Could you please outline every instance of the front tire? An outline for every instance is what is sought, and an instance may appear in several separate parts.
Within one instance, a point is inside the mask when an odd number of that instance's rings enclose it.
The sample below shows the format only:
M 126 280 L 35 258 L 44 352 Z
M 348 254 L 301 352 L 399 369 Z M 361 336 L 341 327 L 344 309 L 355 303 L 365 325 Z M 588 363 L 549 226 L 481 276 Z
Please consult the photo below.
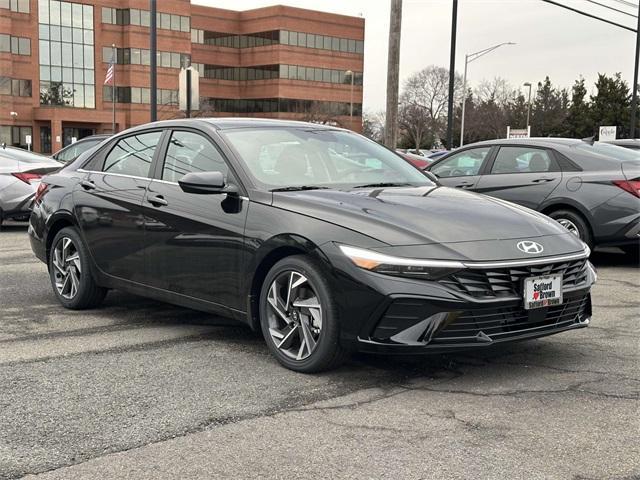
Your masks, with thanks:
M 54 238 L 49 259 L 49 271 L 52 287 L 57 299 L 65 308 L 77 310 L 92 308 L 98 306 L 103 300 L 107 292 L 105 288 L 98 286 L 92 276 L 89 255 L 77 230 L 72 227 L 67 227 L 60 230 Z
M 557 210 L 550 213 L 549 217 L 555 220 L 568 230 L 571 233 L 579 238 L 591 248 L 593 246 L 593 242 L 590 229 L 584 218 L 579 214 L 570 210 Z
M 267 275 L 261 289 L 260 302 L 260 322 L 263 335 L 270 351 L 283 366 L 292 370 L 305 373 L 312 373 L 336 368 L 346 359 L 348 352 L 339 342 L 339 325 L 337 309 L 328 284 L 318 263 L 305 256 L 295 255 L 284 259 L 275 264 Z

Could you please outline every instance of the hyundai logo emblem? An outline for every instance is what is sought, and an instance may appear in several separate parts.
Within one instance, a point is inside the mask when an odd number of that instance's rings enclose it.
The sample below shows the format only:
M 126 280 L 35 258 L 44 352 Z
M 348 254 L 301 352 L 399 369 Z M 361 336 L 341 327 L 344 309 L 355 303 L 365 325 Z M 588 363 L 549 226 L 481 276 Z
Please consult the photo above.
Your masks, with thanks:
M 536 242 L 532 241 L 521 241 L 517 243 L 517 248 L 521 251 L 528 254 L 537 254 L 542 253 L 544 249 L 542 245 Z

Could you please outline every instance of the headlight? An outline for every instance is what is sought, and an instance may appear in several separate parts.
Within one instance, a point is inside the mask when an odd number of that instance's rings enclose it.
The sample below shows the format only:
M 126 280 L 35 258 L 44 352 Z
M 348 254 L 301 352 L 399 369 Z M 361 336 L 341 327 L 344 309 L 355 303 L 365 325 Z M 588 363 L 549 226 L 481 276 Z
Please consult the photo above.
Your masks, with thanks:
M 413 259 L 401 257 L 390 256 L 373 251 L 344 245 L 340 245 L 339 248 L 354 264 L 361 268 L 378 273 L 405 277 L 409 277 L 430 280 L 440 278 L 454 272 L 466 268 L 461 262 L 451 261 L 419 259 Z

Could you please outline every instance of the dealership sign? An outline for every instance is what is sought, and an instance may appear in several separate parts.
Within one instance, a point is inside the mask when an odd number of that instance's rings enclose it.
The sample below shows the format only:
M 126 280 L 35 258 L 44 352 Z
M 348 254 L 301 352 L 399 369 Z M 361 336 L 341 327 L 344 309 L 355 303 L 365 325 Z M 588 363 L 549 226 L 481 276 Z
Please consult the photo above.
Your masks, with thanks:
M 616 140 L 617 127 L 615 126 L 600 126 L 599 129 L 599 141 L 607 141 Z
M 525 129 L 512 129 L 509 125 L 507 128 L 507 139 L 518 138 L 529 138 L 530 136 L 530 126 Z

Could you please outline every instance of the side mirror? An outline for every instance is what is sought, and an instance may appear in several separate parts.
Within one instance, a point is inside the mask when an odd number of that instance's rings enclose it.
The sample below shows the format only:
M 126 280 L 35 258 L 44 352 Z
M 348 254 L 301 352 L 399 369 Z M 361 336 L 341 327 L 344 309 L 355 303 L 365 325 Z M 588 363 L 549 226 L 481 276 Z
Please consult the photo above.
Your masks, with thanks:
M 432 172 L 427 170 L 422 170 L 423 174 L 429 178 L 431 180 L 436 183 L 439 183 L 438 176 L 433 173 Z
M 224 175 L 218 171 L 212 172 L 194 172 L 184 175 L 178 182 L 182 190 L 187 193 L 200 194 L 219 194 L 238 195 L 238 188 L 234 185 L 226 185 L 224 179 Z

